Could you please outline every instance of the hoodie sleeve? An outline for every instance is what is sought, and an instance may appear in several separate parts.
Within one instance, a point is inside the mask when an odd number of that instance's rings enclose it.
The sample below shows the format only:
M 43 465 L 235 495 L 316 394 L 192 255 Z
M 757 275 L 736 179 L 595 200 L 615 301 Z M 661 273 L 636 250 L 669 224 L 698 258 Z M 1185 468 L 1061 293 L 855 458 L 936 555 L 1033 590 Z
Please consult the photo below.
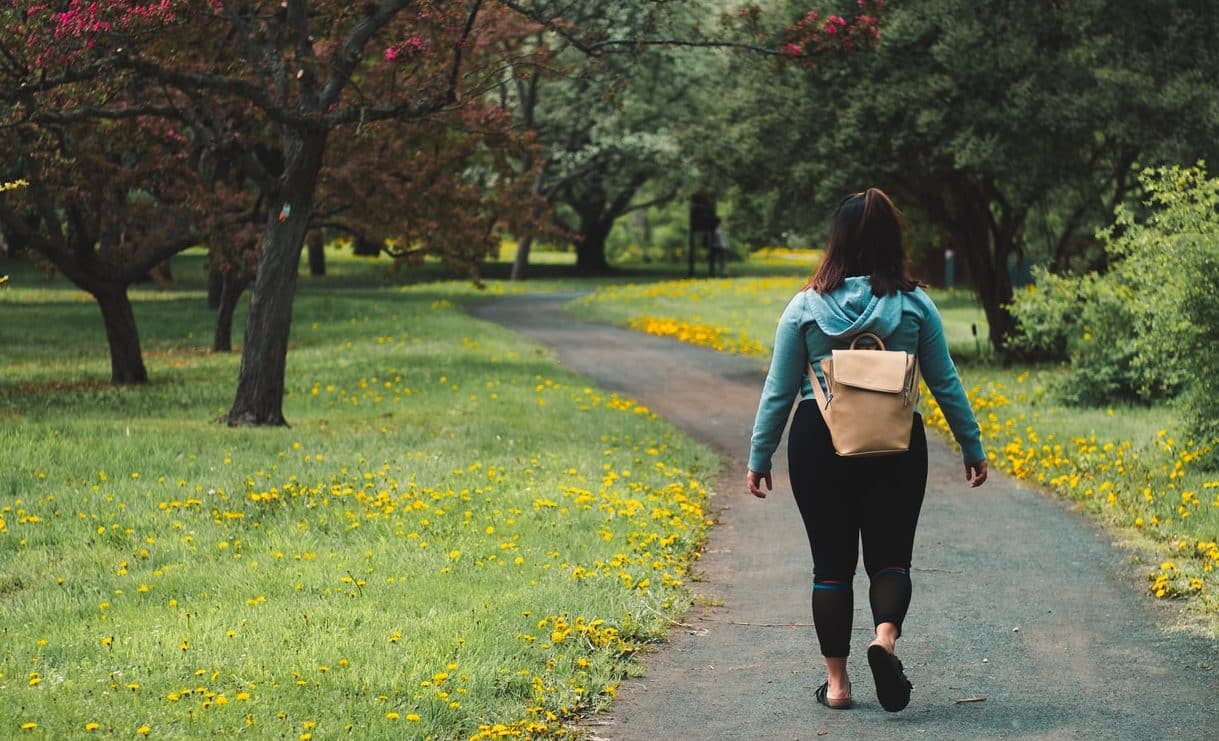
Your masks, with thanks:
M 778 446 L 794 400 L 798 394 L 808 361 L 808 351 L 804 336 L 800 330 L 803 298 L 799 294 L 788 306 L 779 320 L 774 343 L 774 351 L 755 417 L 748 468 L 761 473 L 770 472 L 772 455 Z
M 923 300 L 924 319 L 919 335 L 918 359 L 923 377 L 939 405 L 962 451 L 965 464 L 974 463 L 986 457 L 981 440 L 980 431 L 955 365 L 952 360 L 946 342 L 941 318 L 933 302 L 924 295 Z

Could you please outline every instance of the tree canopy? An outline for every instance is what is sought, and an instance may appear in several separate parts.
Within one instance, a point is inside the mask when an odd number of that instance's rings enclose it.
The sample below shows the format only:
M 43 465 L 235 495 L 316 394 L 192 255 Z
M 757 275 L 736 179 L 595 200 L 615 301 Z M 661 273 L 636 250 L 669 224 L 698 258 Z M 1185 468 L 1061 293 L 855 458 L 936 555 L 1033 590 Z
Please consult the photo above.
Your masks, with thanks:
M 236 398 L 227 416 L 231 425 L 282 424 L 285 363 L 299 257 L 307 231 L 324 224 L 369 239 L 393 238 L 403 260 L 433 254 L 474 265 L 508 232 L 521 236 L 540 228 L 549 201 L 578 213 L 585 249 L 595 246 L 641 185 L 667 170 L 654 156 L 664 135 L 646 131 L 658 119 L 645 111 L 643 88 L 629 86 L 631 71 L 655 65 L 672 46 L 734 47 L 805 62 L 875 36 L 875 17 L 862 13 L 852 21 L 808 15 L 784 27 L 789 40 L 779 49 L 766 34 L 719 39 L 699 35 L 699 28 L 671 24 L 682 15 L 663 3 L 512 2 L 508 0 L 382 0 L 378 2 L 181 0 L 94 2 L 71 0 L 59 5 L 15 1 L 0 10 L 0 124 L 28 134 L 3 152 L 4 175 L 38 183 L 4 201 L 0 221 L 98 298 L 109 331 L 120 324 L 135 343 L 111 347 L 116 381 L 145 380 L 131 309 L 110 310 L 93 283 L 99 260 L 68 261 L 67 254 L 118 254 L 107 242 L 141 237 L 107 294 L 125 296 L 128 275 L 145 267 L 153 236 L 140 232 L 142 224 L 170 225 L 175 249 L 202 240 L 224 243 L 214 258 L 223 264 L 249 266 L 253 282 Z M 571 84 L 545 100 L 592 115 L 521 128 L 512 113 L 511 81 L 548 65 Z M 88 200 L 95 214 L 74 215 L 73 193 L 104 191 L 110 198 Z M 661 101 L 673 87 L 655 71 L 648 83 Z M 78 182 L 72 176 L 85 157 L 105 157 Z M 156 139 L 141 149 L 142 136 L 106 139 L 126 127 Z M 737 17 L 760 28 L 761 10 L 751 5 Z M 613 56 L 615 61 L 597 67 L 582 60 Z M 58 165 L 57 181 L 37 162 Z M 552 165 L 558 181 L 547 181 L 542 165 Z M 128 207 L 138 201 L 158 213 Z M 544 157 L 531 150 L 549 145 Z
M 1219 63 L 1215 41 L 1219 15 L 1187 0 L 1150 5 L 1093 0 L 1017 4 L 984 0 L 926 0 L 888 8 L 876 52 L 804 74 L 764 75 L 752 70 L 729 118 L 739 121 L 760 110 L 757 125 L 738 125 L 720 160 L 739 185 L 748 231 L 756 239 L 776 239 L 786 232 L 816 233 L 841 196 L 875 184 L 891 192 L 919 223 L 931 229 L 932 248 L 952 247 L 965 262 L 986 312 L 994 345 L 1002 350 L 1014 326 L 1006 307 L 1012 296 L 1009 268 L 1016 256 L 1033 254 L 1065 270 L 1101 256 L 1091 235 L 1134 190 L 1138 165 L 1190 161 L 1211 154 L 1219 127 L 1214 95 Z
M 0 7 L 0 124 L 13 134 L 0 143 L 0 178 L 31 185 L 0 193 L 0 229 L 7 240 L 34 251 L 97 298 L 110 336 L 115 382 L 146 378 L 125 287 L 158 261 L 190 244 L 208 244 L 215 264 L 252 285 L 240 374 L 230 424 L 280 424 L 288 337 L 299 257 L 306 234 L 323 227 L 410 262 L 432 254 L 476 272 L 505 235 L 523 240 L 522 261 L 534 234 L 573 242 L 582 272 L 606 270 L 605 238 L 622 215 L 699 191 L 713 190 L 731 203 L 734 236 L 752 245 L 819 238 L 832 207 L 845 194 L 874 184 L 892 192 L 916 222 L 915 248 L 960 254 L 988 316 L 993 344 L 1002 350 L 1011 334 L 1012 265 L 1030 256 L 1060 272 L 1102 267 L 1109 257 L 1093 236 L 1136 191 L 1139 167 L 1208 158 L 1216 145 L 1219 14 L 1190 0 L 1135 4 L 1106 0 L 1015 4 L 989 0 L 922 0 L 887 8 L 881 0 L 833 0 L 812 11 L 805 0 L 736 4 L 707 0 L 606 3 L 587 0 L 379 0 L 375 2 L 180 0 L 40 3 L 30 0 Z

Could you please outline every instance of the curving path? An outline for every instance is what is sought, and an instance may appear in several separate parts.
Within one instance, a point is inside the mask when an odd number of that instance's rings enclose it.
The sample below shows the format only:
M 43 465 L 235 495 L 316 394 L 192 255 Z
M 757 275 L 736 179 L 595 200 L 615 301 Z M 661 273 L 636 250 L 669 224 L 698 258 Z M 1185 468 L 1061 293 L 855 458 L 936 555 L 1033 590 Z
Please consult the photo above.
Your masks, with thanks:
M 930 435 L 930 478 L 915 550 L 915 596 L 898 651 L 915 686 L 909 709 L 890 715 L 877 704 L 863 652 L 870 633 L 866 577 L 856 576 L 856 634 L 851 662 L 857 709 L 833 712 L 814 703 L 813 690 L 825 679 L 810 616 L 811 555 L 787 485 L 782 451 L 775 461 L 775 493 L 757 501 L 743 489 L 743 467 L 764 368 L 756 359 L 731 356 L 614 327 L 584 323 L 561 311 L 570 294 L 499 299 L 474 308 L 474 315 L 502 324 L 553 348 L 561 363 L 607 389 L 636 397 L 683 430 L 723 451 L 727 464 L 712 501 L 718 518 L 701 565 L 703 581 L 694 585 L 712 607 L 696 607 L 661 650 L 646 659 L 646 676 L 626 683 L 610 712 L 589 722 L 588 731 L 602 739 L 1219 739 L 1219 643 L 1160 628 L 1177 617 L 1171 608 L 1142 597 L 1142 572 L 1082 515 L 997 473 L 978 491 L 965 486 L 959 455 Z

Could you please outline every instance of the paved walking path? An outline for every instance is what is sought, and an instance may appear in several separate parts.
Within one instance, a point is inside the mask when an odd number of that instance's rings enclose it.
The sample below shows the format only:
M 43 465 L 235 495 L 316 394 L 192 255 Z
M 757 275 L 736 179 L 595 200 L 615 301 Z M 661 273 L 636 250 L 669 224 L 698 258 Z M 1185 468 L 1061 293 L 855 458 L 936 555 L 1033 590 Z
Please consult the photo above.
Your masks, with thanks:
M 898 650 L 915 687 L 908 710 L 886 714 L 877 703 L 863 652 L 870 636 L 866 577 L 856 576 L 856 630 L 851 665 L 857 709 L 833 712 L 814 703 L 813 690 L 825 679 L 810 616 L 811 556 L 787 483 L 782 452 L 775 460 L 775 490 L 767 500 L 756 500 L 744 489 L 744 460 L 765 364 L 616 328 L 584 323 L 561 312 L 561 295 L 505 298 L 477 307 L 475 315 L 498 322 L 554 348 L 561 362 L 607 389 L 636 397 L 682 429 L 723 451 L 728 463 L 712 498 L 718 521 L 700 565 L 705 580 L 692 586 L 715 600 L 715 606 L 695 609 L 646 663 L 646 676 L 626 683 L 609 714 L 592 719 L 589 731 L 604 739 L 1193 739 L 1219 739 L 1219 643 L 1157 628 L 1157 622 L 1173 619 L 1172 610 L 1142 597 L 1141 572 L 1086 517 L 997 473 L 978 491 L 966 487 L 960 457 L 931 434 L 929 487 L 914 551 L 914 600 Z

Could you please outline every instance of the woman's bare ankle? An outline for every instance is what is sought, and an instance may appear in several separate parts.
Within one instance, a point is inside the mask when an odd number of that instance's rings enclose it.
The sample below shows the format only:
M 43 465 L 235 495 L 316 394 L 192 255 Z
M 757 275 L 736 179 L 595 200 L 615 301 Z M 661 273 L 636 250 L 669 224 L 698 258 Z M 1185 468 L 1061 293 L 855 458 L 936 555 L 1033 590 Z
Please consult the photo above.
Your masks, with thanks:
M 835 699 L 842 699 L 850 696 L 850 684 L 845 657 L 841 658 L 831 658 L 827 657 L 826 661 L 828 688 L 828 697 Z
M 888 622 L 879 624 L 876 628 L 876 636 L 870 645 L 878 645 L 882 647 L 889 653 L 895 653 L 895 646 L 899 631 L 895 623 Z

